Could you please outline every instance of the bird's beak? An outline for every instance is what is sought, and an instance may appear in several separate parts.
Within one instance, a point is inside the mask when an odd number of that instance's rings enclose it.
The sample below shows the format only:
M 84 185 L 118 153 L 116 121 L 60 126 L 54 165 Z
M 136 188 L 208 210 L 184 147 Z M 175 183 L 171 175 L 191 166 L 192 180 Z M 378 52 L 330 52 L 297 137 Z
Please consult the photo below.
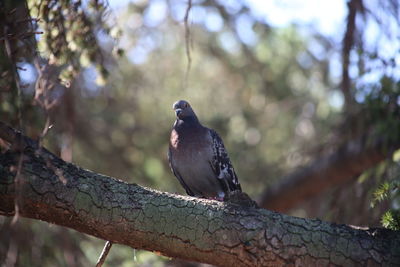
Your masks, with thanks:
M 178 118 L 180 117 L 178 116 L 182 113 L 182 109 L 178 108 L 179 109 L 175 109 L 175 113 Z

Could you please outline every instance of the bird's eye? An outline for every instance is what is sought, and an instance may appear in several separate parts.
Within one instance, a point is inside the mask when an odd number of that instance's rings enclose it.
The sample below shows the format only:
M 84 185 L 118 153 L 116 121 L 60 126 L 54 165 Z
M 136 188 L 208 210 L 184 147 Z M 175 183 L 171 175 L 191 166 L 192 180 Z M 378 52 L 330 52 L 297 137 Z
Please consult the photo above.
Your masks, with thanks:
M 189 104 L 188 106 L 188 103 L 185 103 L 184 106 L 184 108 L 188 108 Z

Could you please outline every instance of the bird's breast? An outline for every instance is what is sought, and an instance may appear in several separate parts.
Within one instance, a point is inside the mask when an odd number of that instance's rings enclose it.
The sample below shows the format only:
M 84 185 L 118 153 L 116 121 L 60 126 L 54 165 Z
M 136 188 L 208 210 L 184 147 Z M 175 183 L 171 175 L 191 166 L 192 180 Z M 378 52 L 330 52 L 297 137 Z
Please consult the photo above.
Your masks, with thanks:
M 212 152 L 210 149 L 210 144 L 207 139 L 202 136 L 205 133 L 201 132 L 198 132 L 197 135 L 191 135 L 180 132 L 180 133 L 174 129 L 171 133 L 170 144 L 170 148 L 175 157 L 181 160 L 186 161 L 194 161 L 199 158 L 204 157 L 208 158 L 208 154 Z

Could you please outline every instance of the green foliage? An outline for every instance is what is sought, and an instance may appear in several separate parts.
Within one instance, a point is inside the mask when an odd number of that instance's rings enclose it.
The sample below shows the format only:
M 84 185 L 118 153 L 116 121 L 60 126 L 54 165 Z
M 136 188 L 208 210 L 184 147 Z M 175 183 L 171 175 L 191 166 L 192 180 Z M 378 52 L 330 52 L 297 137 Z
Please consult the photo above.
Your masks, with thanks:
M 377 202 L 380 202 L 389 197 L 390 189 L 391 187 L 389 183 L 387 182 L 385 182 L 379 186 L 378 189 L 375 190 L 374 194 L 374 198 L 371 204 L 372 207 L 374 207 Z
M 82 67 L 87 67 L 92 63 L 96 68 L 99 76 L 99 80 L 105 80 L 108 76 L 109 72 L 106 67 L 106 61 L 104 57 L 104 51 L 99 42 L 99 35 L 103 34 L 103 38 L 112 38 L 110 34 L 113 33 L 114 37 L 118 39 L 118 34 L 115 34 L 117 28 L 109 26 L 106 22 L 106 1 L 91 0 L 86 3 L 74 0 L 49 1 L 44 4 L 42 0 L 29 0 L 28 4 L 31 15 L 35 18 L 41 18 L 37 26 L 45 32 L 39 39 L 38 46 L 41 56 L 45 57 L 55 64 L 65 67 L 60 78 L 70 81 L 78 74 Z
M 389 210 L 382 216 L 382 220 L 381 221 L 383 226 L 389 229 L 396 230 L 400 230 L 400 210 Z
M 387 76 L 383 76 L 378 84 L 373 85 L 368 88 L 371 92 L 367 95 L 364 103 L 363 103 L 369 125 L 375 125 L 377 135 L 384 136 L 386 142 L 392 142 L 397 141 L 400 134 L 400 110 L 399 106 L 400 96 L 400 81 L 396 81 L 396 80 Z
M 390 229 L 399 230 L 400 222 L 400 167 L 399 160 L 396 155 L 400 150 L 398 150 L 397 153 L 394 153 L 393 160 L 388 160 L 383 169 L 384 172 L 382 174 L 384 180 L 373 193 L 373 197 L 371 203 L 371 207 L 374 208 L 378 207 L 380 205 L 385 204 L 385 210 L 381 218 L 381 222 L 383 226 Z
M 383 145 L 383 149 L 382 153 L 391 153 L 393 144 L 399 143 L 400 129 L 400 83 L 394 79 L 387 76 L 383 76 L 379 84 L 369 85 L 359 89 L 363 91 L 369 91 L 365 98 L 362 108 L 366 124 L 374 134 L 370 136 L 371 140 L 375 140 L 379 137 Z M 393 154 L 393 159 L 388 159 L 387 161 L 380 164 L 375 169 L 375 177 L 379 177 L 379 180 L 384 180 L 378 186 L 373 193 L 373 197 L 371 201 L 372 208 L 385 201 L 389 206 L 382 216 L 381 221 L 383 226 L 392 229 L 398 229 L 399 224 L 400 198 L 400 181 L 399 150 Z

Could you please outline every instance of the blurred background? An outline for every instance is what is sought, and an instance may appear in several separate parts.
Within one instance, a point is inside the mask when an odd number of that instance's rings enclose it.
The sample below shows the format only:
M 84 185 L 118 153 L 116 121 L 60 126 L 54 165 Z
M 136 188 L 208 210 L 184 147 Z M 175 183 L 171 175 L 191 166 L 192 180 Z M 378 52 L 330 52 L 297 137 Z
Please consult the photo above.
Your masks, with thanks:
M 203 124 L 216 130 L 223 138 L 244 190 L 264 207 L 305 218 L 318 218 L 332 222 L 399 229 L 400 139 L 400 4 L 397 0 L 283 1 L 230 0 L 222 1 L 139 0 L 135 1 L 67 0 L 5 0 L 0 3 L 1 50 L 0 59 L 0 120 L 24 132 L 64 159 L 91 170 L 158 190 L 185 194 L 170 170 L 166 158 L 170 131 L 175 118 L 171 107 L 174 101 L 184 99 L 189 101 Z M 105 241 L 47 223 L 20 218 L 15 225 L 11 225 L 11 218 L 0 217 L 0 261 L 5 266 L 94 266 Z M 109 266 L 190 266 L 186 263 L 159 256 L 152 253 L 114 245 L 105 263 Z M 270 203 L 284 203 L 288 187 L 296 199 L 284 208 Z M 299 184 L 293 184 L 295 175 L 303 177 Z M 296 195 L 296 186 L 309 192 Z M 323 185 L 308 181 L 325 179 Z

